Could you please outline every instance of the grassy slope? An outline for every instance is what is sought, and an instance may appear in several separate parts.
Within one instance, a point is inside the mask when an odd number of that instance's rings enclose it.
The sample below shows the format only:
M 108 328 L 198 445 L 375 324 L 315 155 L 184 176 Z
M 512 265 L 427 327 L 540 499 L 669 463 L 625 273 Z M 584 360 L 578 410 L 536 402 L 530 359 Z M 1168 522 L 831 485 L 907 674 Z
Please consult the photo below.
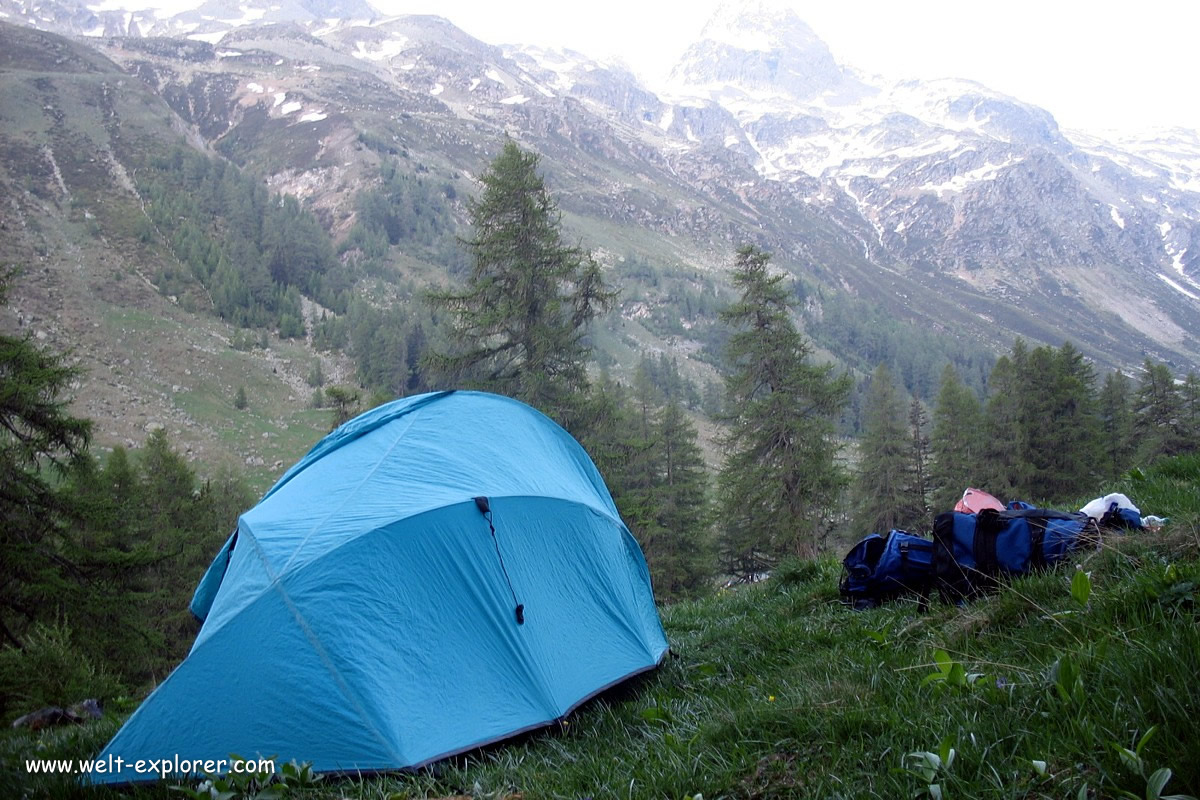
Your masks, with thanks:
M 637 685 L 588 705 L 564 725 L 412 775 L 332 782 L 300 796 L 327 798 L 437 797 L 462 793 L 477 797 L 674 797 L 701 792 L 707 797 L 900 797 L 926 790 L 927 781 L 904 768 L 909 752 L 936 751 L 947 736 L 957 752 L 952 765 L 937 778 L 947 798 L 1074 797 L 1086 783 L 1092 797 L 1114 797 L 1120 788 L 1145 797 L 1145 781 L 1123 764 L 1113 743 L 1130 748 L 1153 726 L 1159 727 L 1142 752 L 1147 775 L 1162 766 L 1175 770 L 1167 791 L 1200 793 L 1200 734 L 1192 719 L 1200 704 L 1200 492 L 1200 458 L 1172 471 L 1159 471 L 1123 487 L 1145 509 L 1174 519 L 1162 533 L 1109 537 L 1100 551 L 1079 555 L 1095 586 L 1088 606 L 1081 606 L 1069 593 L 1070 569 L 1019 579 L 1003 592 L 965 608 L 938 606 L 924 614 L 908 603 L 856 614 L 837 604 L 837 561 L 798 565 L 759 585 L 664 609 L 664 622 L 676 657 Z M 79 758 L 95 754 L 119 722 L 112 716 L 87 728 L 34 735 L 13 732 L 0 739 L 0 775 L 16 776 L 36 796 L 116 796 L 75 790 L 67 782 L 30 782 L 20 759 L 30 755 Z M 955 687 L 926 682 L 940 648 L 972 673 L 984 673 L 972 686 Z M 1065 655 L 1079 667 L 1080 681 L 1063 695 L 1056 684 L 1054 664 Z M 138 797 L 170 796 L 162 786 L 133 793 Z M 1046 776 L 1036 774 L 1033 761 L 1046 761 Z

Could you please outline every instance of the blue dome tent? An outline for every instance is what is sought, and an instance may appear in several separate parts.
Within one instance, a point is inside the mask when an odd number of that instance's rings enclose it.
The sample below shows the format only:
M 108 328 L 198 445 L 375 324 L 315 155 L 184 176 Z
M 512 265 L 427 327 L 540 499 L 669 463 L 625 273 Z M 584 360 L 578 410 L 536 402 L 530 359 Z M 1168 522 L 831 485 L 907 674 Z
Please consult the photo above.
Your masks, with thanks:
M 361 772 L 415 767 L 559 720 L 588 698 L 660 663 L 668 650 L 641 550 L 622 522 L 597 468 L 575 440 L 547 417 L 517 401 L 485 393 L 458 391 L 408 397 L 371 410 L 327 435 L 246 514 L 198 586 L 191 609 L 204 623 L 187 658 L 143 703 L 100 754 L 102 763 L 123 759 L 124 769 L 90 774 L 94 783 L 122 783 L 157 778 L 133 771 L 137 759 L 228 759 L 231 753 L 310 762 L 316 771 Z

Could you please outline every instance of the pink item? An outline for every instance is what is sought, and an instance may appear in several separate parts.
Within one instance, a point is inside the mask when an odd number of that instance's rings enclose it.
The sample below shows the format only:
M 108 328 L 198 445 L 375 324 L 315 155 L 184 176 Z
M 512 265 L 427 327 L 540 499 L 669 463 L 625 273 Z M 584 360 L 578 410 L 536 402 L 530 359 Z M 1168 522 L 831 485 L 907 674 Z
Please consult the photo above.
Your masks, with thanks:
M 968 487 L 964 492 L 962 497 L 953 510 L 958 512 L 975 514 L 985 509 L 993 509 L 1001 512 L 1006 508 L 1001 502 L 991 495 L 984 491 Z

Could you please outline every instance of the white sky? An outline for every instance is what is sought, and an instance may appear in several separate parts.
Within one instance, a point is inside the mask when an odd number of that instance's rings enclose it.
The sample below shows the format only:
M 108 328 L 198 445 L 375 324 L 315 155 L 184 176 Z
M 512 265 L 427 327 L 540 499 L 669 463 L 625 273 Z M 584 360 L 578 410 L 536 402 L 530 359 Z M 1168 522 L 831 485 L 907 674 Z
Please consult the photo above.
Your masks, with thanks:
M 1108 0 L 1007 0 L 1003 2 L 960 0 L 786 0 L 828 45 L 839 62 L 890 79 L 956 77 L 979 81 L 992 89 L 1048 109 L 1063 127 L 1099 132 L 1127 132 L 1175 125 L 1200 130 L 1200 89 L 1197 84 L 1195 33 L 1200 29 L 1200 3 L 1195 0 L 1140 0 L 1118 4 Z M 694 41 L 719 0 L 486 0 L 372 0 L 383 13 L 432 13 L 441 15 L 474 36 L 492 44 L 521 43 L 572 48 L 595 58 L 620 57 L 645 79 L 664 75 L 690 42 Z

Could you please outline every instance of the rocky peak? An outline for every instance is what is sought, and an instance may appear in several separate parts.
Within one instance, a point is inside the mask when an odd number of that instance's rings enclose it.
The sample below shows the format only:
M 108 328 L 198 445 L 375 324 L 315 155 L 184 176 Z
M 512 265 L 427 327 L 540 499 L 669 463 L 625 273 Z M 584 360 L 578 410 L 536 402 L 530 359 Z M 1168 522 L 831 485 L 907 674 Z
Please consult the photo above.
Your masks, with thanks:
M 833 57 L 827 46 L 793 10 L 774 0 L 734 0 L 720 6 L 703 29 L 700 41 L 690 46 L 672 72 L 671 81 L 676 87 L 739 89 L 745 92 L 781 94 L 799 100 L 809 99 L 827 91 L 840 89 L 849 78 Z

